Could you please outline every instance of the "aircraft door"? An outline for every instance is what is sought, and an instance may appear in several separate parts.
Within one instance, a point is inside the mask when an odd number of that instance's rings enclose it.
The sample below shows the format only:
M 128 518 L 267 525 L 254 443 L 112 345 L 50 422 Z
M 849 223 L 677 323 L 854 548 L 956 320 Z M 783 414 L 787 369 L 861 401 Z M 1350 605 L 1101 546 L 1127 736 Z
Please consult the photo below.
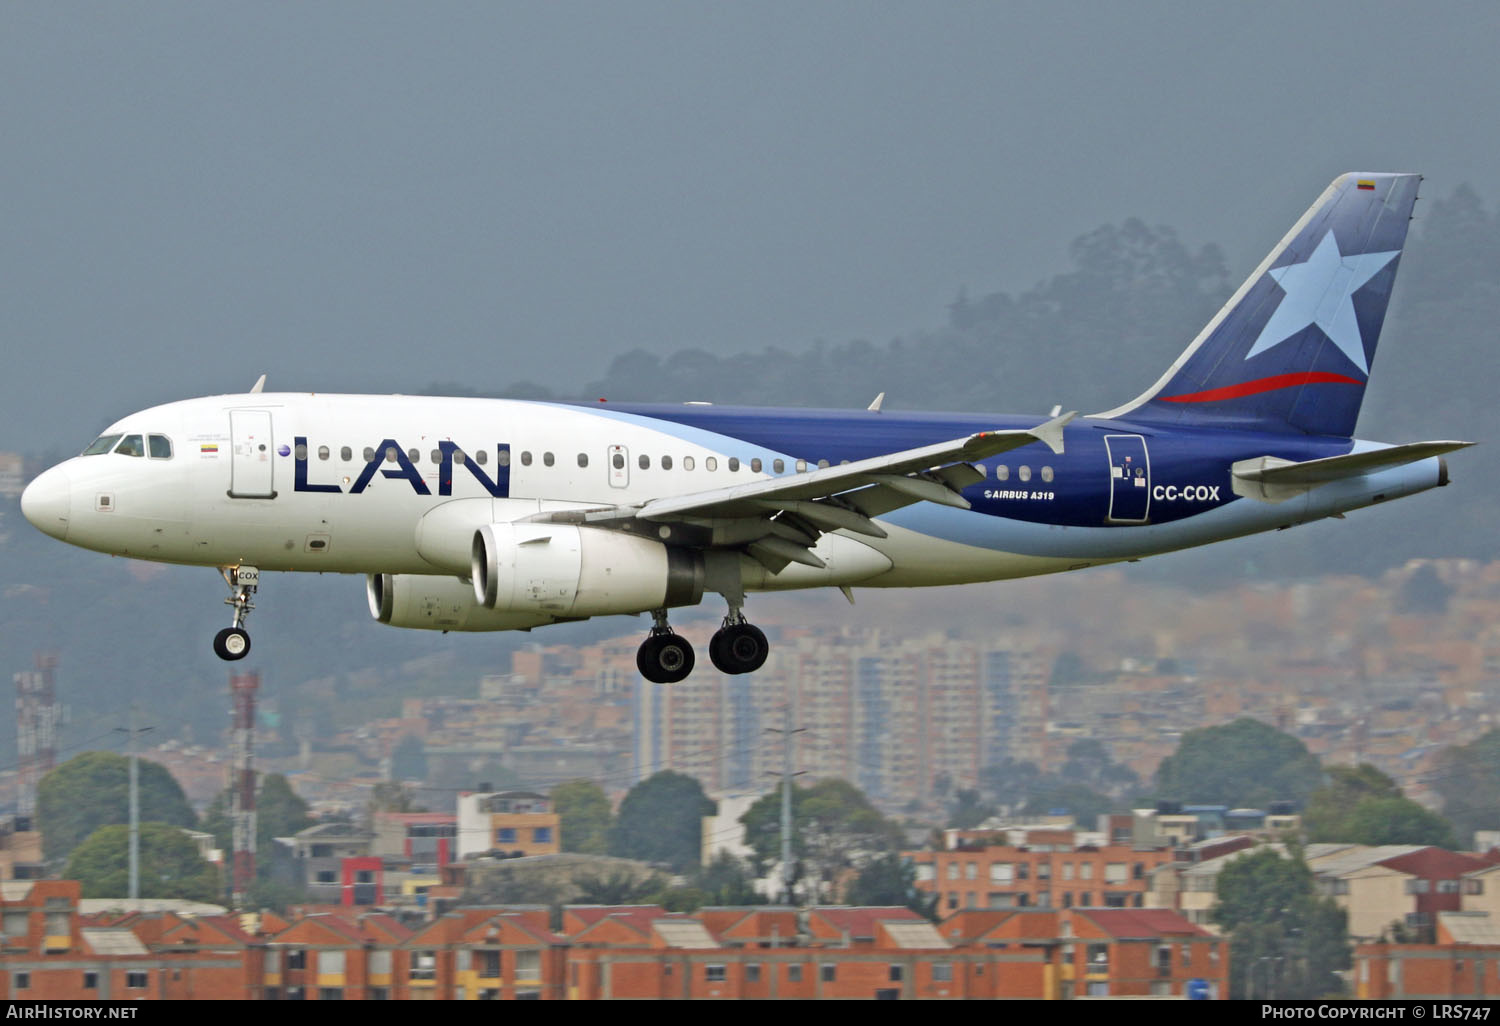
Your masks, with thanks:
M 272 417 L 268 410 L 230 410 L 231 439 L 231 479 L 228 495 L 233 498 L 274 498 Z
M 1110 467 L 1110 503 L 1106 523 L 1143 523 L 1147 521 L 1150 497 L 1150 473 L 1148 453 L 1144 437 L 1140 435 L 1105 435 L 1105 441 Z
M 629 483 L 629 460 L 628 449 L 621 445 L 612 445 L 608 449 L 607 460 L 609 486 L 616 488 L 627 488 Z

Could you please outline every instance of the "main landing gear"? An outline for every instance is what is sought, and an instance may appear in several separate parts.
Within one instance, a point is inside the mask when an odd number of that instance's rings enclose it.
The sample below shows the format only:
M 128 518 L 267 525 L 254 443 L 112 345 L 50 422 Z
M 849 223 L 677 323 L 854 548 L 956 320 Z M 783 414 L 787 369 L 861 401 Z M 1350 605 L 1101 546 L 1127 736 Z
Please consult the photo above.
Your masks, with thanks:
M 234 609 L 232 625 L 218 632 L 213 639 L 213 651 L 223 660 L 236 661 L 244 658 L 250 650 L 250 637 L 242 626 L 254 606 L 250 599 L 258 588 L 258 568 L 244 565 L 237 567 L 221 567 L 220 571 L 231 590 L 231 596 L 224 601 Z
M 648 681 L 661 684 L 677 683 L 686 678 L 691 672 L 695 664 L 694 650 L 688 641 L 673 632 L 667 621 L 667 610 L 662 608 L 651 611 L 654 622 L 650 633 L 637 651 L 637 665 L 640 672 Z
M 694 650 L 688 641 L 673 632 L 667 621 L 667 609 L 657 609 L 652 612 L 654 623 L 650 634 L 637 651 L 637 666 L 643 677 L 654 683 L 670 684 L 682 681 L 692 672 L 695 664 Z M 709 647 L 710 658 L 714 666 L 725 674 L 736 675 L 753 672 L 763 665 L 769 653 L 769 645 L 763 632 L 744 619 L 740 606 L 733 604 L 720 629 L 712 636 Z

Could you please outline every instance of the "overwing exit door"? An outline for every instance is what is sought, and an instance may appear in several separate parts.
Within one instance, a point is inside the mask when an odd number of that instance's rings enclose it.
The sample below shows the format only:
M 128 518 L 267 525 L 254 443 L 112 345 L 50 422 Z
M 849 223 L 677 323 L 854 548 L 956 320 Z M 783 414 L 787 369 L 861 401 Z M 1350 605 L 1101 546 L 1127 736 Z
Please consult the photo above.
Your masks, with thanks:
M 620 445 L 610 445 L 608 449 L 607 459 L 608 465 L 608 479 L 610 487 L 619 488 L 626 488 L 629 484 L 629 459 L 627 447 Z

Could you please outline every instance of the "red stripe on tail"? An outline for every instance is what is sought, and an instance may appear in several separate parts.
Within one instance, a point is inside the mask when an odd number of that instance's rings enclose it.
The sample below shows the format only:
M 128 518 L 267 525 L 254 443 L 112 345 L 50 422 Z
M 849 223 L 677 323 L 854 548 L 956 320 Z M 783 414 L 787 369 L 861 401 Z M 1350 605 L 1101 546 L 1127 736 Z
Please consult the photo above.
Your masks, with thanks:
M 1158 397 L 1160 401 L 1182 403 L 1215 402 L 1315 383 L 1343 383 L 1363 386 L 1364 382 L 1344 375 L 1327 372 L 1304 372 L 1278 375 L 1196 393 Z

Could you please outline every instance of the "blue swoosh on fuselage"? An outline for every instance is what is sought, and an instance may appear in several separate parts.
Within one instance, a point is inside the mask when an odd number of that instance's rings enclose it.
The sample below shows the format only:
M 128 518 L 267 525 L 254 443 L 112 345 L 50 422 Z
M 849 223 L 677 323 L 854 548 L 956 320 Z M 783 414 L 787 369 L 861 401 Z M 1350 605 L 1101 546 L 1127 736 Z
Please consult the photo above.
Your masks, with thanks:
M 980 462 L 987 479 L 962 491 L 975 513 L 1041 525 L 1121 528 L 1106 521 L 1110 505 L 1110 466 L 1106 435 L 1141 435 L 1149 449 L 1153 482 L 1202 485 L 1219 489 L 1214 503 L 1156 503 L 1150 510 L 1150 524 L 1166 524 L 1194 517 L 1235 502 L 1228 467 L 1237 460 L 1267 455 L 1298 461 L 1346 453 L 1353 444 L 1350 440 L 1260 432 L 1181 430 L 1128 422 L 1085 419 L 1067 427 L 1065 453 L 1055 454 L 1038 442 Z M 984 431 L 1030 429 L 1042 421 L 1034 416 L 741 407 L 737 406 L 562 403 L 591 415 L 646 427 L 731 457 L 772 459 L 805 460 L 810 465 L 858 460 L 951 440 Z M 894 522 L 923 520 L 928 530 L 942 523 L 941 536 L 949 536 L 955 523 L 946 516 L 934 521 L 924 509 L 886 515 Z M 1012 473 L 1005 483 L 997 480 L 994 471 L 1002 464 Z M 1032 471 L 1031 481 L 1021 483 L 1016 472 L 1024 465 Z M 1040 480 L 1043 467 L 1051 470 L 1052 482 Z

